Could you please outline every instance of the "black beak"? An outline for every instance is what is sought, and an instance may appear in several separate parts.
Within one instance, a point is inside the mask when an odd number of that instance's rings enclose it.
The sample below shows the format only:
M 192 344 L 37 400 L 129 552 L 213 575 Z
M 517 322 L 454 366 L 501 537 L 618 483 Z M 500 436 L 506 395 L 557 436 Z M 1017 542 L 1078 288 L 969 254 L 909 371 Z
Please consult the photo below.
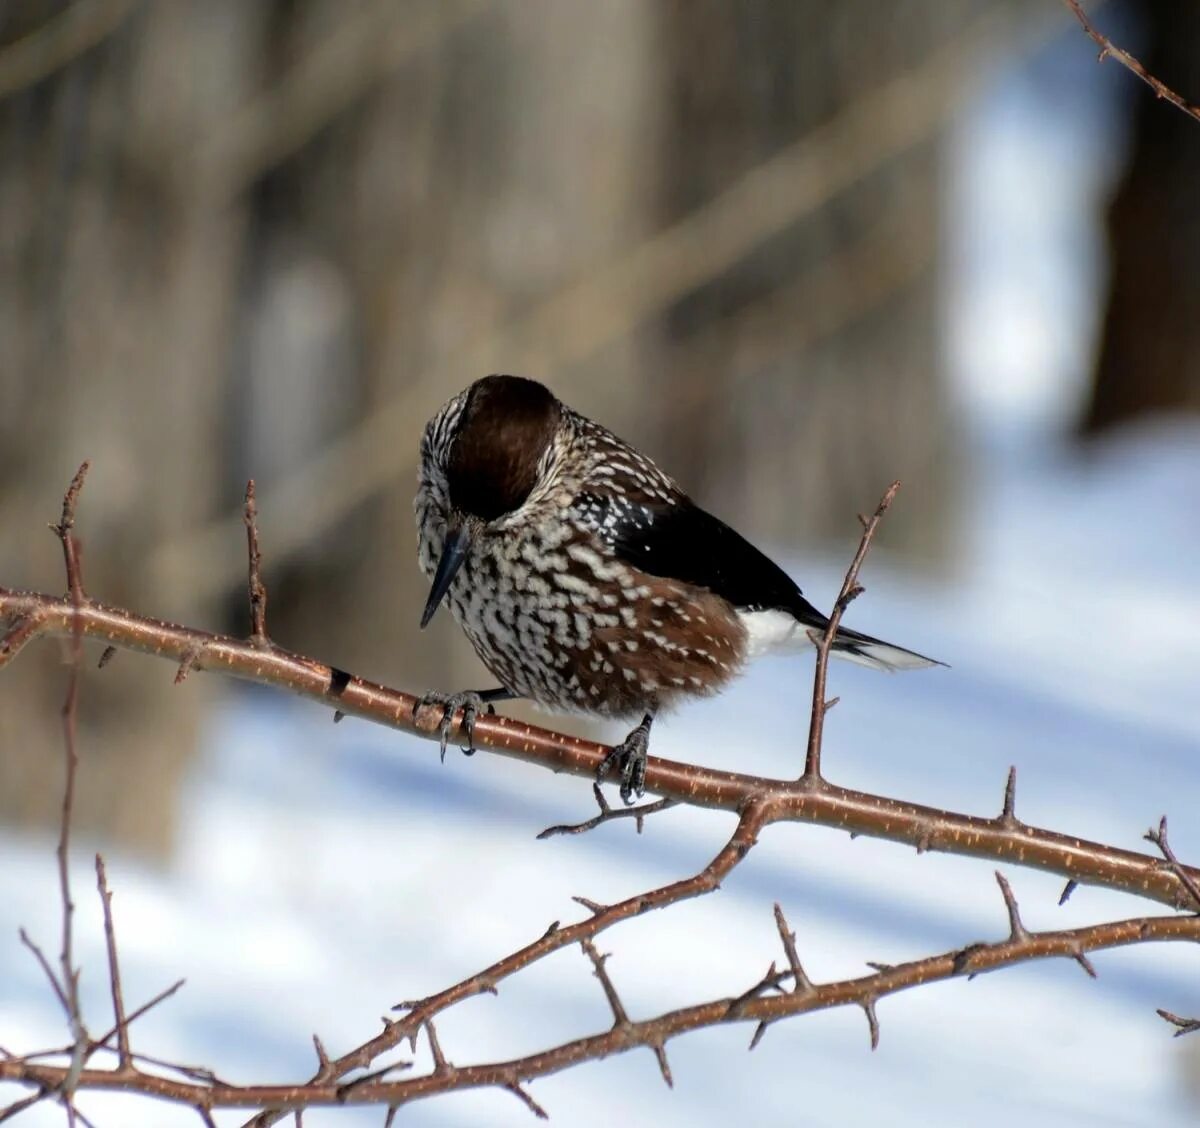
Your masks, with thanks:
M 471 543 L 471 533 L 465 524 L 447 531 L 442 554 L 436 571 L 431 590 L 420 621 L 420 628 L 425 628 L 433 616 L 465 559 Z

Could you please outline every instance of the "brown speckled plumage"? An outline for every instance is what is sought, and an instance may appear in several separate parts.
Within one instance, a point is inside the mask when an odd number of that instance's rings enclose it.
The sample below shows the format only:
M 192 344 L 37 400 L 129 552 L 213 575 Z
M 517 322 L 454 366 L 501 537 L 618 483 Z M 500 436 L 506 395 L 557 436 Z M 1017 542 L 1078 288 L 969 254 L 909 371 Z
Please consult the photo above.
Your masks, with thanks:
M 525 696 L 549 708 L 617 718 L 643 717 L 642 723 L 614 753 L 626 799 L 639 792 L 652 716 L 682 699 L 716 693 L 736 675 L 749 657 L 772 646 L 807 644 L 809 628 L 823 629 L 825 620 L 781 569 L 726 525 L 700 508 L 653 462 L 609 431 L 565 406 L 540 384 L 514 377 L 493 375 L 477 382 L 447 403 L 429 423 L 422 439 L 416 510 L 420 567 L 434 582 L 423 624 L 443 597 L 480 657 L 504 687 L 489 696 Z M 930 660 L 844 628 L 835 639 L 835 653 L 888 669 L 932 664 Z M 478 694 L 429 695 L 451 707 L 479 707 Z

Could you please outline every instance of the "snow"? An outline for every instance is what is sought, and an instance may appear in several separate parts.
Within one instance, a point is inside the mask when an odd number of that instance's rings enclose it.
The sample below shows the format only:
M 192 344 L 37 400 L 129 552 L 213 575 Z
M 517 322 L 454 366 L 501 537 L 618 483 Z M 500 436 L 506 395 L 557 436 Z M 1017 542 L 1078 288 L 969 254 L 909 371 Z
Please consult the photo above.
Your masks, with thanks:
M 986 303 L 979 261 L 967 253 L 950 344 L 965 421 L 980 455 L 962 559 L 952 580 L 921 582 L 874 555 L 847 623 L 948 661 L 952 668 L 891 676 L 842 664 L 831 669 L 831 690 L 843 699 L 827 720 L 826 768 L 837 783 L 986 816 L 999 810 L 1007 767 L 1018 765 L 1017 814 L 1030 823 L 1133 849 L 1164 812 L 1179 856 L 1200 858 L 1200 827 L 1194 822 L 1200 718 L 1197 712 L 1200 428 L 1153 421 L 1076 456 L 1054 435 L 1071 410 L 1087 355 L 1095 293 L 1080 294 L 1079 231 L 1053 240 L 1036 183 L 978 173 L 1025 129 L 1078 126 L 1020 101 L 1021 70 L 980 96 L 980 128 L 963 133 L 962 176 L 987 195 L 989 223 L 1040 243 L 1040 266 L 1023 274 L 1021 255 L 999 256 L 992 283 L 1021 302 Z M 134 1006 L 183 975 L 187 986 L 134 1027 L 134 1046 L 159 1057 L 209 1065 L 230 1081 L 303 1079 L 314 1068 L 313 1033 L 336 1055 L 372 1035 L 389 1005 L 445 987 L 580 912 L 572 894 L 608 902 L 696 871 L 724 841 L 733 823 L 724 814 L 677 809 L 652 818 L 639 838 L 625 822 L 579 837 L 535 841 L 538 829 L 591 814 L 587 784 L 486 755 L 437 759 L 437 747 L 268 693 L 230 690 L 187 791 L 181 851 L 166 874 L 114 855 L 107 858 L 128 999 Z M 914 990 L 879 1002 L 882 1043 L 872 1055 L 862 1012 L 846 1008 L 780 1023 L 747 1055 L 750 1024 L 700 1032 L 669 1044 L 675 1090 L 663 1086 L 651 1053 L 639 1050 L 529 1084 L 558 1124 L 845 1123 L 1100 1126 L 1194 1123 L 1200 1041 L 1173 1038 L 1154 1008 L 1200 1014 L 1200 951 L 1161 944 L 1094 955 L 1098 982 L 1064 959 Z M 745 990 L 780 954 L 770 907 L 781 901 L 814 980 L 865 974 L 867 960 L 895 962 L 1005 935 L 1005 910 L 989 865 L 811 827 L 775 826 L 717 894 L 612 928 L 598 942 L 633 1017 Z M 764 659 L 728 695 L 684 709 L 655 729 L 656 754 L 754 773 L 793 775 L 800 769 L 811 658 Z M 584 956 L 569 948 L 439 1018 L 446 1054 L 458 1064 L 511 1058 L 608 1026 L 612 1018 Z M 63 1017 L 16 931 L 21 924 L 53 954 L 59 925 L 52 841 L 3 833 L 0 878 L 0 1045 L 20 1051 L 65 1042 Z M 1069 927 L 1157 910 L 1127 896 L 1082 887 L 1060 908 L 1061 879 L 1005 865 L 1029 928 Z M 88 844 L 77 841 L 73 862 L 84 1007 L 94 1030 L 108 1022 L 104 943 Z M 406 1107 L 398 1124 L 529 1124 L 531 1115 L 511 1094 L 480 1090 Z M 99 1125 L 195 1125 L 195 1113 L 128 1097 L 86 1094 L 79 1105 Z M 789 563 L 817 604 L 829 604 L 845 561 L 800 558 Z M 305 1126 L 379 1124 L 379 1111 L 340 1109 L 306 1113 Z M 63 1123 L 49 1102 L 26 1114 L 21 1124 Z M 1039 285 L 1072 288 L 1065 306 L 1039 302 Z M 1098 185 L 1078 177 L 1080 193 L 1098 199 Z

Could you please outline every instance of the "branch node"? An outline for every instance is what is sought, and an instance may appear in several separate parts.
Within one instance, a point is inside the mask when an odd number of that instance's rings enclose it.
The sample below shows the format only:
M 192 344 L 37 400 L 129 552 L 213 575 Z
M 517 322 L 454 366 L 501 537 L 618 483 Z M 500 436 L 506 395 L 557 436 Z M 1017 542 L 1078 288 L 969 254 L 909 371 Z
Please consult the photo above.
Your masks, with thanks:
M 988 945 L 982 942 L 978 942 L 966 946 L 954 953 L 952 964 L 952 971 L 954 975 L 959 975 L 966 971 L 972 957 L 977 953 L 986 949 Z M 974 978 L 977 972 L 970 972 L 968 976 L 969 980 Z
M 1193 911 L 1200 911 L 1200 887 L 1188 871 L 1179 861 L 1170 845 L 1168 837 L 1167 816 L 1163 815 L 1156 831 L 1153 827 L 1144 835 L 1145 839 L 1158 847 L 1162 854 L 1167 867 L 1175 875 L 1187 897 L 1176 899 L 1176 907 L 1182 907 L 1181 901 L 1185 904 L 1190 897 Z

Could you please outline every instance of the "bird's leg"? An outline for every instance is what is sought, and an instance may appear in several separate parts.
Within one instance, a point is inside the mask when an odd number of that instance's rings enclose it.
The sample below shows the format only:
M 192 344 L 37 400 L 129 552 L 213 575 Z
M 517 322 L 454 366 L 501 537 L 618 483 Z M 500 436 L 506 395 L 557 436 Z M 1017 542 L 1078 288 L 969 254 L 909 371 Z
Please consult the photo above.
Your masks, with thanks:
M 654 713 L 647 713 L 637 727 L 629 733 L 623 742 L 613 747 L 597 769 L 597 780 L 602 782 L 615 767 L 620 771 L 620 793 L 622 801 L 628 806 L 644 795 L 648 742 Z
M 462 729 L 467 739 L 467 746 L 462 749 L 466 755 L 473 755 L 475 751 L 473 740 L 475 723 L 478 715 L 486 704 L 488 714 L 495 714 L 493 702 L 514 699 L 520 695 L 502 687 L 485 690 L 450 693 L 431 691 L 421 696 L 414 705 L 412 715 L 414 719 L 422 708 L 429 706 L 440 706 L 443 712 L 439 730 L 441 758 L 443 762 L 454 716 L 460 708 L 463 712 Z

